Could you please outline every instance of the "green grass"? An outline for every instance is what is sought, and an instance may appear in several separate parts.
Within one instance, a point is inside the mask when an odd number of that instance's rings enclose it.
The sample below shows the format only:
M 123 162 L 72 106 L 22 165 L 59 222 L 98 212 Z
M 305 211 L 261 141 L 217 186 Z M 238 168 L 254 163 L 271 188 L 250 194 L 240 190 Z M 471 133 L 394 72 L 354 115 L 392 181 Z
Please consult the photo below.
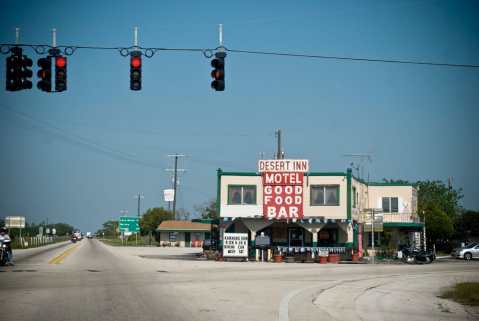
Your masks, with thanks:
M 458 283 L 453 287 L 444 291 L 440 296 L 442 298 L 450 299 L 465 305 L 479 306 L 479 282 L 465 282 L 461 283 Z
M 138 237 L 138 242 L 136 242 L 135 237 L 136 236 L 130 236 L 128 239 L 122 242 L 119 238 L 111 239 L 98 239 L 104 243 L 113 246 L 149 246 L 148 237 L 144 238 L 142 237 Z M 152 238 L 151 246 L 157 246 L 157 242 Z

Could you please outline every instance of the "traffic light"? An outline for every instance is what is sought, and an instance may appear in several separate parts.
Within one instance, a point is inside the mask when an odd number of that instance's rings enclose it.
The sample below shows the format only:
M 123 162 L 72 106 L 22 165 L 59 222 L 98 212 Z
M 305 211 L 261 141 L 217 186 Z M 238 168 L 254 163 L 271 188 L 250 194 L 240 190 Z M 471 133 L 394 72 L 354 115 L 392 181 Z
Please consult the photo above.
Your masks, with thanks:
M 32 83 L 31 79 L 33 75 L 31 68 L 33 64 L 33 61 L 25 55 L 22 55 L 21 62 L 21 77 L 22 89 L 31 89 L 32 87 Z
M 133 51 L 130 55 L 130 89 L 136 91 L 137 91 L 141 90 L 142 64 L 141 55 L 142 55 L 140 51 Z
M 17 73 L 18 75 L 18 69 L 17 56 L 13 55 L 12 55 L 6 58 L 6 90 L 9 91 L 15 91 L 19 90 Z
M 51 79 L 52 75 L 52 56 L 48 56 L 44 58 L 40 58 L 37 62 L 39 68 L 40 66 L 40 68 L 37 73 L 37 75 L 40 79 L 37 84 L 38 89 L 39 89 L 46 92 L 51 92 L 52 90 L 52 83 Z
M 67 88 L 67 61 L 66 57 L 60 56 L 56 56 L 55 59 L 55 91 L 57 92 L 61 92 L 66 90 Z
M 6 58 L 6 91 L 17 91 L 25 89 L 32 89 L 32 84 L 30 80 L 32 76 L 32 72 L 30 68 L 32 65 L 32 60 L 27 57 L 28 56 L 22 54 L 22 49 L 19 47 L 14 47 L 11 49 L 12 55 Z
M 214 69 L 211 72 L 211 76 L 214 80 L 211 83 L 211 87 L 217 91 L 224 91 L 225 87 L 225 69 L 224 71 L 226 53 L 224 52 L 218 52 L 216 53 L 215 54 L 215 58 L 211 61 L 211 65 Z

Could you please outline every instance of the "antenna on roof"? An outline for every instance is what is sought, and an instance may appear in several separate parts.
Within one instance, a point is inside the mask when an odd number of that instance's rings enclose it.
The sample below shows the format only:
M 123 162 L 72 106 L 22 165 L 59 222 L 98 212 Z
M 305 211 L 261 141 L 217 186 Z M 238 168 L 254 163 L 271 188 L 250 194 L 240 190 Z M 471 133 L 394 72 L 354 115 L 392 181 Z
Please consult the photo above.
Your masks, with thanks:
M 363 178 L 364 176 L 364 164 L 367 160 L 368 163 L 372 163 L 372 154 L 368 153 L 353 153 L 349 154 L 344 154 L 341 156 L 355 159 L 359 159 L 359 164 L 355 164 L 354 162 L 351 162 L 350 165 L 353 169 L 356 169 L 358 174 L 358 178 Z M 354 164 L 355 165 L 357 166 L 355 168 Z M 368 171 L 368 175 L 369 177 L 369 173 Z

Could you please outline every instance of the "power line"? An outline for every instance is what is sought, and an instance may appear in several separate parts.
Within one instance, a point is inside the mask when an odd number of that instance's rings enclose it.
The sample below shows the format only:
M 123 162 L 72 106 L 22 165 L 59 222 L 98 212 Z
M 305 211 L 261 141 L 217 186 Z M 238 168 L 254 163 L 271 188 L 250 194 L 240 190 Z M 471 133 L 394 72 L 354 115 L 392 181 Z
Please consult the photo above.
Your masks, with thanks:
M 253 54 L 258 55 L 266 55 L 281 56 L 303 58 L 327 59 L 347 61 L 369 62 L 390 63 L 404 64 L 423 65 L 449 67 L 476 68 L 479 68 L 479 65 L 468 64 L 443 63 L 424 61 L 401 60 L 395 59 L 367 58 L 357 57 L 336 56 L 316 55 L 297 53 L 266 51 L 237 50 L 236 49 L 227 49 L 227 51 L 237 53 Z
M 145 57 L 150 58 L 160 51 L 196 52 L 201 52 L 207 58 L 211 58 L 217 50 L 221 49 L 227 52 L 234 53 L 258 55 L 265 55 L 298 58 L 332 60 L 345 61 L 387 63 L 398 64 L 423 65 L 443 67 L 464 68 L 479 68 L 479 64 L 471 64 L 425 61 L 420 61 L 397 59 L 374 58 L 364 57 L 342 56 L 312 54 L 288 52 L 274 51 L 245 50 L 239 49 L 230 49 L 226 47 L 206 48 L 177 48 L 155 47 L 149 47 L 131 46 L 123 47 L 119 46 L 115 47 L 97 46 L 87 45 L 89 46 L 73 45 L 61 45 L 54 48 L 61 50 L 66 55 L 72 55 L 77 49 L 98 50 L 113 50 L 118 51 L 123 56 L 128 56 L 132 50 L 142 50 Z M 0 44 L 1 53 L 8 54 L 11 48 L 16 46 L 21 47 L 30 47 L 38 54 L 43 54 L 54 47 L 44 44 Z
M 149 163 L 135 158 L 135 156 L 95 142 L 80 136 L 66 132 L 60 128 L 48 122 L 36 118 L 30 115 L 5 106 L 0 106 L 0 108 L 22 118 L 30 121 L 34 123 L 38 126 L 37 128 L 48 134 L 61 139 L 70 143 L 110 157 L 117 160 L 127 161 L 134 164 L 152 168 L 162 168 L 160 165 Z

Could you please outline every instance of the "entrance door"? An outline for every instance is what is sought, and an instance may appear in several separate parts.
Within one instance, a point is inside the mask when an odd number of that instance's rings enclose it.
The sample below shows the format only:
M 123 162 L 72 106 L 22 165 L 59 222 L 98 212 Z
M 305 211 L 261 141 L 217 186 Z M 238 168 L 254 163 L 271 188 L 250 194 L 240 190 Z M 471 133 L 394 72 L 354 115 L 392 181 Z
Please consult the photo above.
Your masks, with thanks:
M 191 238 L 190 236 L 190 232 L 185 232 L 185 246 L 188 247 L 190 246 L 190 242 Z
M 288 237 L 288 241 L 289 247 L 303 247 L 303 229 L 301 228 L 290 228 L 289 230 Z

